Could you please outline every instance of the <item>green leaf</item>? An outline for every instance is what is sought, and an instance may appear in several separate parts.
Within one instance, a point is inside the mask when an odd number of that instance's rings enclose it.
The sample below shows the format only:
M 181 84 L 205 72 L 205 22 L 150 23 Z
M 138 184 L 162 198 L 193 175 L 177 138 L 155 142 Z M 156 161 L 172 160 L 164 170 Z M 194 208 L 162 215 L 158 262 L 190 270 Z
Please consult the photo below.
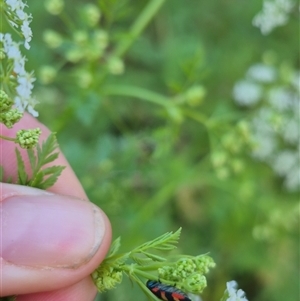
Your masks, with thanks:
M 31 169 L 34 170 L 35 168 L 36 160 L 34 151 L 32 149 L 28 149 L 27 152 L 29 158 Z
M 118 251 L 121 245 L 121 239 L 119 236 L 118 238 L 114 240 L 110 248 L 108 257 L 115 255 Z
M 4 173 L 4 169 L 3 166 L 0 166 L 0 181 L 3 182 Z
M 176 244 L 177 244 L 180 237 L 181 232 L 181 228 L 179 228 L 175 233 L 172 232 L 168 232 L 162 235 L 151 241 L 145 243 L 131 251 L 131 253 L 139 253 L 144 252 L 144 251 L 149 249 L 164 250 L 171 250 L 175 248 L 176 248 Z
M 44 189 L 46 189 L 54 185 L 61 173 L 65 167 L 63 166 L 53 166 L 44 170 L 43 176 L 47 175 L 51 175 L 50 176 L 40 183 L 39 188 Z
M 59 154 L 58 152 L 54 152 L 57 147 L 57 141 L 54 133 L 51 133 L 47 139 L 42 144 L 42 146 L 37 145 L 36 154 L 35 156 L 33 150 L 29 150 L 27 152 L 30 162 L 32 170 L 32 178 L 29 180 L 28 185 L 34 187 L 42 189 L 46 189 L 52 186 L 56 182 L 62 171 L 66 167 L 62 166 L 52 166 L 42 169 L 43 166 L 52 162 L 58 158 Z
M 28 177 L 25 169 L 25 165 L 22 157 L 20 151 L 16 148 L 15 150 L 17 159 L 18 171 L 18 177 L 17 184 L 23 185 L 27 185 L 27 181 Z
M 142 252 L 142 254 L 143 254 L 149 258 L 150 259 L 154 261 L 158 261 L 161 262 L 166 261 L 166 259 L 160 256 L 150 253 L 146 252 Z

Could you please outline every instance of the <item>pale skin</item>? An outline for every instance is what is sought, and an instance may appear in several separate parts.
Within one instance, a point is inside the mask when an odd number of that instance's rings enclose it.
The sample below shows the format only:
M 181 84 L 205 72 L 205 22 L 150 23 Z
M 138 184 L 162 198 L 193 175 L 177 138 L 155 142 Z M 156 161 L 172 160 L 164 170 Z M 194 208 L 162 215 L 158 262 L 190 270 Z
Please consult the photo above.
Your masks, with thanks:
M 99 265 L 104 258 L 109 248 L 111 240 L 111 227 L 108 219 L 103 212 L 89 201 L 79 181 L 62 153 L 53 164 L 67 166 L 56 183 L 46 192 L 41 190 L 23 186 L 1 183 L 0 190 L 0 279 L 0 296 L 17 295 L 17 301 L 93 301 L 96 295 L 96 288 L 93 283 L 90 275 Z M 16 176 L 16 158 L 14 150 L 15 144 L 11 142 L 0 140 L 0 163 L 5 169 L 5 178 L 12 176 L 14 180 Z M 45 126 L 26 113 L 21 121 L 10 130 L 1 125 L 0 130 L 0 135 L 13 136 L 17 130 L 39 127 L 42 131 L 41 142 L 51 133 Z M 29 171 L 29 162 L 25 163 Z M 25 151 L 21 151 L 24 156 Z

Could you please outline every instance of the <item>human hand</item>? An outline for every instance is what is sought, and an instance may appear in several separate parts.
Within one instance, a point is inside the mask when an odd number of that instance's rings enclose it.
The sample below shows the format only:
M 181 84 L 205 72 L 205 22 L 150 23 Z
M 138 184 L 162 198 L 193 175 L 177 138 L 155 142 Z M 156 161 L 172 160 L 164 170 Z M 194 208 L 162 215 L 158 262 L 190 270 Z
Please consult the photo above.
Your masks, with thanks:
M 46 191 L 24 186 L 1 183 L 0 204 L 0 229 L 1 233 L 0 252 L 0 296 L 17 295 L 17 301 L 93 301 L 97 292 L 90 275 L 104 258 L 109 248 L 111 240 L 111 230 L 109 221 L 103 212 L 89 201 L 82 187 L 72 169 L 61 153 L 53 165 L 67 166 L 58 180 L 51 188 Z M 0 163 L 5 169 L 4 179 L 11 177 L 15 180 L 17 173 L 17 165 L 15 151 L 16 144 L 0 139 L 0 148 L 1 154 Z M 39 127 L 42 131 L 41 142 L 50 134 L 49 130 L 30 115 L 25 114 L 21 121 L 15 125 L 12 130 L 0 125 L 1 135 L 14 136 L 17 130 Z M 27 171 L 29 169 L 29 163 L 25 155 Z M 20 151 L 24 154 L 25 150 Z

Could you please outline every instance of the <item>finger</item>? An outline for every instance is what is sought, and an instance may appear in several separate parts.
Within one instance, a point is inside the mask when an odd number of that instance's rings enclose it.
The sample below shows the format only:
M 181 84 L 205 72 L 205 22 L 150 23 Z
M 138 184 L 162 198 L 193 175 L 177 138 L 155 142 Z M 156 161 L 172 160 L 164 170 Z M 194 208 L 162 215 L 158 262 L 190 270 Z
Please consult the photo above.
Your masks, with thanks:
M 59 157 L 49 165 L 59 165 L 67 167 L 63 171 L 57 182 L 48 190 L 58 193 L 75 196 L 80 198 L 87 199 L 87 197 L 81 185 L 69 164 L 63 155 L 59 150 Z M 31 170 L 28 156 L 27 155 L 27 151 L 21 148 L 12 142 L 0 139 L 0 155 L 1 164 L 4 169 L 4 181 L 11 177 L 15 183 L 16 182 L 17 176 L 17 164 L 15 150 L 16 146 L 21 153 L 22 157 L 24 161 L 27 173 L 31 176 Z M 25 113 L 20 122 L 14 125 L 13 129 L 8 129 L 2 124 L 0 124 L 0 131 L 1 135 L 12 137 L 15 137 L 18 130 L 25 129 L 30 129 L 38 127 L 41 129 L 42 133 L 40 139 L 40 144 L 47 139 L 50 133 L 49 129 L 42 124 L 36 119 L 30 115 Z
M 53 291 L 70 286 L 89 276 L 104 258 L 110 243 L 110 225 L 104 213 L 94 204 L 76 198 L 59 195 L 28 187 L 8 184 L 1 184 L 1 223 L 2 227 L 1 240 L 1 279 L 0 296 L 24 294 L 45 291 Z M 57 300 L 54 298 L 46 300 Z
M 63 287 L 69 283 L 73 283 L 79 279 L 84 277 L 84 275 L 88 275 L 97 267 L 103 258 L 109 246 L 111 237 L 111 233 L 110 224 L 104 215 L 105 229 L 105 233 L 103 238 L 103 242 L 95 256 L 89 261 L 86 267 L 82 266 L 75 271 L 75 267 L 71 272 L 62 271 L 58 269 L 55 273 L 49 272 L 50 275 L 40 275 L 39 271 L 28 275 L 26 271 L 18 274 L 18 279 L 10 278 L 13 289 L 13 294 L 18 293 L 14 289 L 18 288 L 19 293 L 42 291 L 49 289 L 53 291 L 42 293 L 44 296 L 39 299 L 38 294 L 28 294 L 25 298 L 37 298 L 36 300 L 45 300 L 49 301 L 59 300 L 59 295 L 63 296 L 62 300 L 77 300 L 65 298 L 69 294 L 79 286 L 83 296 L 87 296 L 78 300 L 90 300 L 88 296 L 92 295 L 96 292 L 90 276 L 88 276 L 80 282 L 64 288 L 57 290 L 58 288 Z M 66 166 L 66 168 L 62 173 L 57 182 L 48 190 L 66 195 L 76 196 L 87 201 L 86 195 L 79 182 L 64 156 L 60 153 L 59 158 L 52 164 Z M 16 145 L 10 142 L 0 140 L 1 164 L 4 168 L 5 172 L 5 177 L 11 177 L 16 180 L 17 166 L 15 152 Z M 47 128 L 30 115 L 25 114 L 20 123 L 16 124 L 13 129 L 9 130 L 0 125 L 0 131 L 2 135 L 14 137 L 16 132 L 20 129 L 26 129 L 38 127 L 42 130 L 41 140 L 45 140 L 50 132 Z M 30 176 L 30 164 L 25 150 L 20 149 L 28 173 Z M 23 283 L 18 280 L 21 276 L 28 279 L 21 285 L 15 283 Z M 6 262 L 2 260 L 1 265 L 1 270 L 6 265 L 5 272 L 8 271 Z M 63 273 L 65 281 L 56 281 Z M 18 296 L 18 300 L 22 300 L 25 295 Z M 66 216 L 70 215 L 70 210 L 67 211 Z M 11 276 L 15 274 L 10 271 Z M 43 282 L 42 279 L 48 279 Z M 11 265 L 11 269 L 15 268 Z M 2 275 L 6 274 L 2 271 Z M 58 277 L 54 276 L 58 273 Z
M 95 287 L 88 277 L 81 281 L 69 287 L 53 292 L 47 292 L 37 293 L 26 295 L 18 296 L 17 301 L 74 301 L 92 301 L 95 299 L 96 293 Z

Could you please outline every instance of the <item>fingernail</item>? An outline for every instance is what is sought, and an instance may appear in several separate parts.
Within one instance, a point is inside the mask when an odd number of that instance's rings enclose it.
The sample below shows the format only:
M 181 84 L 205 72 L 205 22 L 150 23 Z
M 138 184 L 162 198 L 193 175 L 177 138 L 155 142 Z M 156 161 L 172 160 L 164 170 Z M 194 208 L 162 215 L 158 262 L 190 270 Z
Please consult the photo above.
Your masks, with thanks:
M 0 204 L 1 213 L 2 237 L 0 253 L 2 258 L 7 262 L 17 265 L 22 265 L 34 267 L 54 267 L 75 268 L 90 260 L 99 248 L 103 239 L 105 230 L 105 226 L 103 214 L 99 208 L 89 202 L 70 197 L 43 193 L 40 195 L 10 195 L 6 198 Z

